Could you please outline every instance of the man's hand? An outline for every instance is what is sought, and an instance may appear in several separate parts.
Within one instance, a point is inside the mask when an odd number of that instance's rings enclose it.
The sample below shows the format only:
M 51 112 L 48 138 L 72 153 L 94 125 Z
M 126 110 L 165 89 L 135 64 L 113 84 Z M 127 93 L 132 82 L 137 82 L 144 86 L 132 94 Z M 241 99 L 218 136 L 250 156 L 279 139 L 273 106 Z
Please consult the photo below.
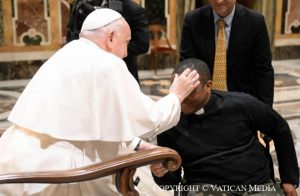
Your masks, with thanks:
M 150 168 L 152 172 L 155 176 L 160 177 L 164 176 L 168 171 L 161 163 L 158 163 L 150 165 Z
M 284 191 L 286 196 L 298 196 L 298 195 L 294 186 L 294 185 L 288 183 L 284 183 L 282 185 L 283 191 Z
M 138 150 L 144 150 L 151 149 L 159 147 L 157 146 L 152 144 L 144 141 L 145 140 L 141 140 L 140 146 L 139 146 Z
M 196 70 L 191 71 L 190 69 L 186 69 L 179 77 L 176 73 L 173 82 L 171 85 L 169 92 L 172 93 L 173 93 L 179 98 L 180 104 L 200 83 L 199 79 L 199 75 Z

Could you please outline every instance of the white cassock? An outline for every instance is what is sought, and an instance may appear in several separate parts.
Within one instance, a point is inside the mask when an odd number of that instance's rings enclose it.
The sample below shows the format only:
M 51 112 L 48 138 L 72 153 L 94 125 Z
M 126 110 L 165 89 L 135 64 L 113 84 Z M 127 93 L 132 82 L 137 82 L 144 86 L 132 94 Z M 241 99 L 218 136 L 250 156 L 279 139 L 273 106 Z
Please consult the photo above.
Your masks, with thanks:
M 180 104 L 178 98 L 173 94 L 168 95 L 156 102 L 141 92 L 138 84 L 129 72 L 123 60 L 101 49 L 92 42 L 86 39 L 80 38 L 79 40 L 73 41 L 65 46 L 56 53 L 43 65 L 32 79 L 23 92 L 12 111 L 8 119 L 17 126 L 10 127 L 0 138 L 0 173 L 24 171 L 33 171 L 67 169 L 75 168 L 111 159 L 117 156 L 122 141 L 130 141 L 136 136 L 156 134 L 177 124 L 180 116 Z M 70 195 L 112 195 L 110 178 L 102 178 L 94 181 L 61 185 L 34 184 L 0 185 L 0 195 Z

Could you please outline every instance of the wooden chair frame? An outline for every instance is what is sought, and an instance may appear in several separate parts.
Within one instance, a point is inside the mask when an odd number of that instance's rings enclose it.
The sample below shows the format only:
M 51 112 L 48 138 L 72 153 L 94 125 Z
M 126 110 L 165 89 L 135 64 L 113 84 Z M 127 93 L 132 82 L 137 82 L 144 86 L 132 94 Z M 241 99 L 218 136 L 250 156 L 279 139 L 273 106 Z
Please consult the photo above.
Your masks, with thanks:
M 154 163 L 161 163 L 170 171 L 175 171 L 180 167 L 181 163 L 181 159 L 179 155 L 176 151 L 166 148 L 159 147 L 151 149 L 140 151 L 130 154 L 121 156 L 109 161 L 102 162 L 83 167 L 73 169 L 54 171 L 45 171 L 27 172 L 9 173 L 0 175 L 0 184 L 13 183 L 46 183 L 51 184 L 70 183 L 93 180 L 110 175 L 116 174 L 116 185 L 117 189 L 122 195 L 127 196 L 136 196 L 140 194 L 135 190 L 133 181 L 133 177 L 137 168 Z

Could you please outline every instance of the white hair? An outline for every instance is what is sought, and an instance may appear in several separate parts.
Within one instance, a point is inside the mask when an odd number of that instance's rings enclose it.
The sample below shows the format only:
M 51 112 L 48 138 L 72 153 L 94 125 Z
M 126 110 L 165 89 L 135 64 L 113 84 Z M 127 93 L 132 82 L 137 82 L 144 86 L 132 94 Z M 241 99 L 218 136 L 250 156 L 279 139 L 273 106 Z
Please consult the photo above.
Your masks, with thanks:
M 89 30 L 86 30 L 80 33 L 79 36 L 80 37 L 87 37 L 95 35 L 99 36 L 103 35 L 110 30 L 115 32 L 115 33 L 119 35 L 121 32 L 120 33 L 120 28 L 122 24 L 124 19 L 122 18 L 118 18 L 120 19 L 115 20 L 112 22 L 102 27 L 97 28 Z

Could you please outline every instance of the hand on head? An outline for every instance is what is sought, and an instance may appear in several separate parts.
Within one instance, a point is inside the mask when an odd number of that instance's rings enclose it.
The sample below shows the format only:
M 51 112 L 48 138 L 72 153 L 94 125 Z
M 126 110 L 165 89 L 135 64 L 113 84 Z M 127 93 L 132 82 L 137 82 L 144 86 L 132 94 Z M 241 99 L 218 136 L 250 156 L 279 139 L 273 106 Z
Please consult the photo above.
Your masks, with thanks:
M 170 88 L 169 93 L 174 93 L 178 98 L 180 102 L 181 103 L 200 83 L 199 79 L 199 75 L 196 70 L 191 71 L 190 69 L 186 69 L 179 77 L 178 74 L 175 74 L 175 76 Z

